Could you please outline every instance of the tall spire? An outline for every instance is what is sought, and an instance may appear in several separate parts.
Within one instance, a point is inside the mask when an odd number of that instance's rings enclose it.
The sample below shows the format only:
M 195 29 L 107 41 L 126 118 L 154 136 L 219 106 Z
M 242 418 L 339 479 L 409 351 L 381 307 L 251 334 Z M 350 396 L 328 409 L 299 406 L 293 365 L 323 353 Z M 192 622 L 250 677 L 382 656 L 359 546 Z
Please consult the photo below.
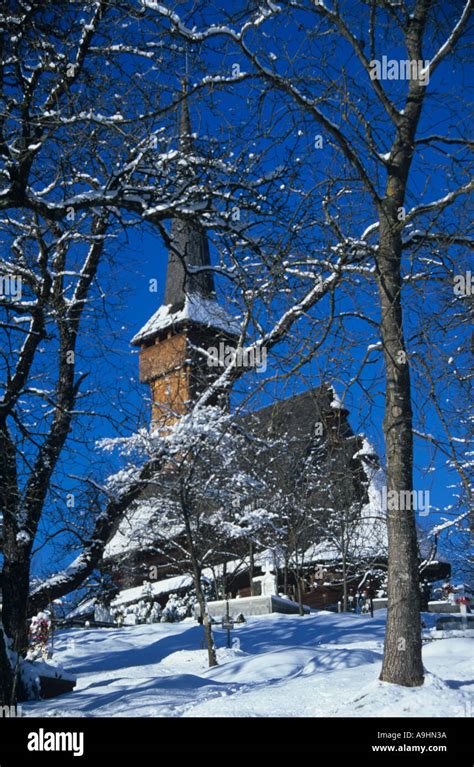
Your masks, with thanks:
M 192 151 L 193 147 L 191 123 L 190 116 L 188 98 L 188 79 L 187 74 L 181 79 L 181 90 L 183 99 L 181 103 L 179 123 L 179 140 L 182 151 L 188 154 Z
M 170 237 L 170 245 L 164 301 L 164 305 L 171 305 L 171 311 L 180 309 L 184 304 L 186 296 L 198 294 L 206 298 L 215 298 L 215 290 L 212 272 L 206 269 L 197 272 L 187 271 L 191 267 L 207 267 L 211 265 L 208 240 L 204 229 L 198 222 L 175 217 L 172 222 Z M 193 150 L 192 132 L 188 100 L 188 84 L 187 77 L 183 77 L 181 84 L 183 97 L 181 104 L 179 119 L 179 143 L 181 152 L 184 157 L 189 156 Z M 188 176 L 187 185 L 193 182 L 192 173 Z

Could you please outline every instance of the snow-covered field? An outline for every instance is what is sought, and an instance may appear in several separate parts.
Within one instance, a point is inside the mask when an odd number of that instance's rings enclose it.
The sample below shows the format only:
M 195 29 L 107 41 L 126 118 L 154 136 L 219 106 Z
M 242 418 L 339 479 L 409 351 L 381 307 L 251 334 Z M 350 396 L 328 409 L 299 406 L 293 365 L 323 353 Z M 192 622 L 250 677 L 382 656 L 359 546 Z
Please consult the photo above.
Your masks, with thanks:
M 191 619 L 177 624 L 162 623 L 110 629 L 70 629 L 56 635 L 54 659 L 79 677 L 75 692 L 53 699 L 22 705 L 25 716 L 226 716 L 230 717 L 253 716 L 446 716 L 463 717 L 472 715 L 474 640 L 466 637 L 451 637 L 429 641 L 424 645 L 425 685 L 421 688 L 403 688 L 378 681 L 382 657 L 385 611 L 380 611 L 375 618 L 319 612 L 303 617 L 276 614 L 252 618 L 232 633 L 234 648 L 226 649 L 226 633 L 220 629 L 215 631 L 220 666 L 207 669 L 207 653 L 202 649 L 202 628 Z

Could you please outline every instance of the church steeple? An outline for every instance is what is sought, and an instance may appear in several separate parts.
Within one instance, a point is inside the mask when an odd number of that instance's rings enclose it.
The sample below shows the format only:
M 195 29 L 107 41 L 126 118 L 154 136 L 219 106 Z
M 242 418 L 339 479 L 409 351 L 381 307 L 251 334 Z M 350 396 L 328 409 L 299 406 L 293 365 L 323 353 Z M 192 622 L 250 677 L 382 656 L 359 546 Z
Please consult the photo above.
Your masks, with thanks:
M 220 342 L 233 346 L 240 330 L 239 325 L 217 301 L 208 241 L 204 227 L 193 217 L 175 216 L 171 225 L 167 272 L 163 304 L 131 341 L 140 348 L 140 381 L 150 383 L 153 400 L 153 421 L 168 426 L 187 410 L 191 403 L 221 370 L 209 366 L 208 361 L 198 350 L 219 347 Z M 184 157 L 191 158 L 194 149 L 189 110 L 187 85 L 185 80 L 182 84 L 183 97 L 179 118 L 179 146 Z M 190 162 L 179 178 L 184 190 L 195 181 Z
M 180 310 L 184 305 L 186 296 L 197 295 L 210 299 L 215 298 L 215 289 L 212 271 L 208 268 L 211 264 L 208 241 L 205 230 L 199 222 L 177 217 L 172 221 L 164 304 Z M 190 158 L 194 149 L 188 99 L 188 89 L 186 77 L 182 82 L 182 98 L 179 121 L 179 144 L 184 156 Z M 183 187 L 190 186 L 194 180 L 194 172 L 184 173 Z M 199 268 L 203 271 L 193 271 Z
M 179 139 L 180 147 L 185 154 L 190 154 L 193 150 L 193 139 L 188 97 L 188 80 L 187 75 L 181 80 L 181 89 L 182 99 L 180 108 L 179 125 Z

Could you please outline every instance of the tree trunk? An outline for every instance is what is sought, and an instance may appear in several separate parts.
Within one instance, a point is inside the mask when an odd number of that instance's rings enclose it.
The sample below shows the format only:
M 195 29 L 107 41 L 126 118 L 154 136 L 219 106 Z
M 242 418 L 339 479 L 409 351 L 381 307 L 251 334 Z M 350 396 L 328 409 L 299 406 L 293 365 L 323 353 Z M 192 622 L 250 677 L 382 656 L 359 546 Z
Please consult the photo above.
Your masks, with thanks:
M 296 585 L 296 595 L 298 603 L 299 609 L 299 615 L 304 617 L 303 601 L 302 603 L 303 593 L 303 577 L 301 573 L 298 559 L 299 560 L 296 547 L 295 548 L 295 568 L 294 572 Z
M 388 613 L 381 680 L 406 686 L 420 686 L 423 682 L 417 536 L 413 506 L 413 423 L 409 362 L 404 341 L 401 288 L 402 236 L 407 184 L 415 146 L 416 132 L 421 113 L 425 90 L 416 79 L 411 79 L 404 111 L 397 125 L 396 137 L 390 152 L 385 196 L 379 205 L 380 233 L 376 269 L 381 311 L 381 329 L 386 381 L 384 431 L 386 454 L 388 509 L 387 520 L 389 550 L 388 565 Z M 406 38 L 407 50 L 412 61 L 422 58 L 421 44 L 430 2 L 418 2 Z
M 13 640 L 13 649 L 20 653 L 25 652 L 27 645 L 27 603 L 29 592 L 29 581 L 31 544 L 18 542 L 19 527 L 18 522 L 19 517 L 20 495 L 18 487 L 15 447 L 5 422 L 3 420 L 0 424 L 0 508 L 3 514 L 3 534 L 2 551 L 3 557 L 2 580 L 2 619 L 3 627 L 8 638 Z
M 202 588 L 200 573 L 195 571 L 194 576 L 194 583 L 198 602 L 200 610 L 200 614 L 201 620 L 204 630 L 208 654 L 209 667 L 217 666 L 218 665 L 209 614 L 208 614 L 206 602 Z
M 346 557 L 343 552 L 342 564 L 343 576 L 343 602 L 342 606 L 343 612 L 348 612 L 348 600 L 347 577 L 347 568 Z
M 299 606 L 299 615 L 303 617 L 305 615 L 304 611 L 303 602 L 303 588 L 302 584 L 303 582 L 303 578 L 297 575 L 298 600 Z
M 285 555 L 284 570 L 284 593 L 287 598 L 288 596 L 288 560 L 286 556 Z
M 217 598 L 224 599 L 228 598 L 228 587 L 227 566 L 227 562 L 224 562 L 223 567 L 221 585 L 222 583 L 222 593 Z M 214 576 L 214 582 L 218 584 L 218 579 Z
M 2 574 L 2 599 L 3 603 L 2 612 L 2 619 L 6 635 L 13 640 L 13 649 L 22 656 L 26 653 L 28 646 L 28 605 L 29 589 L 30 555 L 24 548 L 18 546 L 10 540 L 12 531 L 7 532 L 9 522 L 5 521 L 5 539 L 4 562 Z
M 249 570 L 250 592 L 250 596 L 255 596 L 254 572 L 255 567 L 254 562 L 254 553 L 253 544 L 254 543 L 250 542 L 249 549 Z
M 413 486 L 412 474 L 413 456 L 412 412 L 409 367 L 404 341 L 402 319 L 400 262 L 402 253 L 400 230 L 395 224 L 396 218 L 382 215 L 378 263 L 378 280 L 382 314 L 381 329 L 386 375 L 386 394 L 384 428 L 386 451 L 388 508 L 387 521 L 389 549 L 388 568 L 388 613 L 382 672 L 380 678 L 384 681 L 409 686 L 417 686 L 423 684 L 423 670 L 421 654 L 421 631 L 419 602 L 417 539 L 414 515 L 411 502 Z
M 15 705 L 16 703 L 14 691 L 14 682 L 13 671 L 11 667 L 6 647 L 2 624 L 0 622 L 0 705 Z
M 202 588 L 201 575 L 202 568 L 196 553 L 191 526 L 188 513 L 183 504 L 184 520 L 193 574 L 194 585 L 200 610 L 200 617 L 204 630 L 208 654 L 209 668 L 218 665 L 209 614 L 208 614 L 205 596 Z

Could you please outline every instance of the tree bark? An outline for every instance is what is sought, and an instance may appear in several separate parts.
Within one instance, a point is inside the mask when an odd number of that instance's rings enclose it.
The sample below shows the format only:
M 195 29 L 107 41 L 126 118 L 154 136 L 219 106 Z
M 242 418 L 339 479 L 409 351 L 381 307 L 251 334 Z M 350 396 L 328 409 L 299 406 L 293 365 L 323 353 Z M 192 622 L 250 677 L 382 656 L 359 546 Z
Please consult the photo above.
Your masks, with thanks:
M 302 618 L 305 614 L 304 612 L 303 601 L 303 578 L 297 574 L 298 601 L 299 607 L 299 614 Z
M 404 342 L 401 301 L 401 276 L 400 271 L 402 243 L 399 228 L 394 222 L 382 214 L 381 221 L 380 252 L 378 262 L 378 280 L 382 314 L 381 329 L 386 375 L 386 390 L 385 413 L 383 426 L 386 446 L 387 496 L 397 501 L 388 504 L 387 521 L 389 549 L 388 566 L 388 613 L 381 680 L 407 686 L 417 686 L 423 684 L 423 668 L 421 654 L 421 633 L 418 572 L 417 535 L 411 500 L 413 487 L 413 444 L 411 395 L 409 365 Z M 411 501 L 406 508 L 408 496 Z
M 16 546 L 14 556 L 5 554 L 2 578 L 3 585 L 2 592 L 3 606 L 2 617 L 6 635 L 13 640 L 13 649 L 22 656 L 26 653 L 28 646 L 28 608 L 30 565 L 30 556 L 18 550 Z M 9 545 L 6 541 L 5 548 Z
M 254 572 L 255 567 L 254 564 L 254 550 L 252 540 L 249 546 L 249 570 L 250 592 L 250 596 L 255 596 Z
M 3 542 L 2 551 L 3 557 L 2 582 L 2 622 L 7 636 L 14 641 L 13 649 L 18 652 L 24 652 L 27 644 L 27 603 L 29 588 L 29 547 L 18 542 L 17 535 L 19 531 L 17 520 L 19 516 L 20 495 L 18 487 L 17 469 L 14 443 L 5 422 L 0 422 L 0 508 L 3 513 Z
M 218 665 L 211 624 L 209 614 L 208 614 L 206 602 L 201 582 L 201 574 L 199 568 L 195 568 L 193 571 L 196 594 L 200 610 L 201 621 L 204 629 L 205 638 L 207 647 L 209 667 L 213 667 Z
M 348 612 L 348 598 L 347 575 L 347 567 L 346 556 L 345 551 L 343 551 L 342 558 L 343 582 L 343 602 L 342 606 L 343 612 Z
M 2 624 L 0 622 L 0 705 L 16 705 L 14 686 L 14 678 L 13 671 L 11 667 L 6 647 Z
M 302 571 L 300 567 L 298 555 L 298 549 L 295 545 L 295 567 L 294 572 L 296 588 L 296 595 L 298 603 L 299 611 L 299 616 L 304 616 L 304 611 L 302 599 L 303 599 L 303 578 Z

